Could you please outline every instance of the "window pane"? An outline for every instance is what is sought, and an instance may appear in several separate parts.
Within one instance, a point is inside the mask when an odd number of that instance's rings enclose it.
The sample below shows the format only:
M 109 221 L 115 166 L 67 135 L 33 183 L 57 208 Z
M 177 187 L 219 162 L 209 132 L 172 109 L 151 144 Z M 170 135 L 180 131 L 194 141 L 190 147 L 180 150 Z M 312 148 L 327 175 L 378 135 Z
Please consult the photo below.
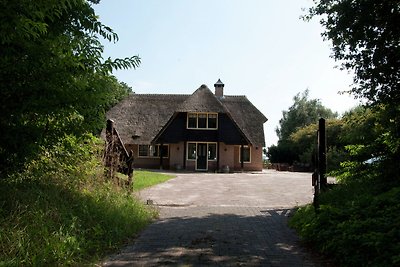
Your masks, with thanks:
M 188 116 L 188 128 L 197 128 L 197 114 L 191 113 L 189 113 Z
M 217 128 L 217 114 L 209 114 L 208 117 L 208 128 L 215 128 L 213 129 Z
M 243 162 L 250 162 L 250 147 L 245 146 L 244 148 L 243 146 Z
M 196 159 L 196 143 L 188 143 L 188 150 L 187 154 L 188 152 L 187 158 L 190 159 Z
M 207 128 L 207 114 L 198 114 L 198 128 Z
M 145 157 L 149 156 L 149 145 L 139 145 L 139 156 L 141 157 Z
M 152 157 L 159 157 L 159 152 L 158 154 L 159 150 L 159 146 L 157 145 L 155 146 L 150 146 L 150 153 Z
M 167 145 L 163 145 L 162 147 L 162 151 L 161 154 L 162 152 L 162 157 L 168 157 L 169 153 L 168 152 L 169 146 Z
M 217 148 L 216 149 L 216 144 L 208 144 L 208 159 L 211 160 L 216 160 L 217 156 L 216 150 Z

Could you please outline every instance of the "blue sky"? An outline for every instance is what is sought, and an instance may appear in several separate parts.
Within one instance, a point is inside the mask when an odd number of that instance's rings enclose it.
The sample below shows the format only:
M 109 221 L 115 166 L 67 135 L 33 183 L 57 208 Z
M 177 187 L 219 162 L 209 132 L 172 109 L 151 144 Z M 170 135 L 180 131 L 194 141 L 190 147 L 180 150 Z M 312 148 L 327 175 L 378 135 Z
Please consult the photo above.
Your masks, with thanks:
M 213 91 L 213 84 L 220 78 L 225 85 L 224 93 L 228 95 L 245 95 L 269 120 L 264 125 L 267 147 L 277 142 L 275 131 L 283 110 L 287 110 L 292 104 L 294 94 L 310 89 L 310 97 L 320 99 L 323 105 L 341 113 L 355 106 L 358 102 L 348 95 L 339 95 L 338 91 L 347 90 L 353 78 L 346 72 L 334 67 L 339 64 L 329 57 L 331 53 L 329 43 L 323 41 L 321 35 L 322 29 L 317 20 L 305 22 L 299 17 L 306 12 L 301 9 L 312 6 L 312 0 L 128 0 L 103 0 L 95 8 L 102 22 L 114 29 L 121 39 L 115 44 L 105 42 L 105 57 L 126 57 L 138 54 L 142 60 L 141 66 L 135 70 L 126 70 L 113 72 L 117 78 L 131 86 L 136 93 L 191 94 L 204 83 Z

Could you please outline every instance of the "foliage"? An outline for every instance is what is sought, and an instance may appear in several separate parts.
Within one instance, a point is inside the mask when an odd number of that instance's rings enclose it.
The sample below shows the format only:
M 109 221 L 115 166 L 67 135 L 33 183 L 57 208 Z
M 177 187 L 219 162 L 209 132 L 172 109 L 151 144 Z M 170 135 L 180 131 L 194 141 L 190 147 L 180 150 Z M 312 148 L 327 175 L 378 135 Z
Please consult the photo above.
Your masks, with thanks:
M 71 135 L 65 137 L 51 148 L 43 148 L 37 160 L 31 162 L 22 173 L 0 180 L 0 265 L 13 266 L 49 265 L 53 266 L 66 265 L 76 266 L 96 261 L 106 253 L 116 249 L 125 241 L 146 226 L 155 215 L 154 211 L 148 209 L 121 189 L 103 181 L 103 169 L 98 158 L 101 151 L 98 144 L 100 141 L 90 135 L 80 138 Z
M 320 22 L 325 29 L 323 36 L 324 38 L 330 40 L 333 46 L 333 57 L 337 60 L 342 61 L 342 68 L 353 71 L 355 75 L 354 78 L 354 85 L 350 92 L 355 96 L 366 99 L 373 104 L 387 104 L 400 102 L 400 89 L 399 85 L 400 75 L 400 5 L 398 0 L 383 0 L 379 1 L 371 0 L 359 0 L 355 1 L 339 0 L 321 0 L 315 2 L 315 6 L 310 9 L 306 19 L 310 19 L 316 16 L 321 16 Z
M 322 35 L 333 43 L 333 58 L 342 62 L 342 68 L 354 72 L 354 85 L 350 92 L 356 97 L 366 99 L 371 113 L 362 124 L 366 127 L 363 136 L 367 136 L 368 140 L 359 140 L 355 145 L 359 147 L 357 155 L 379 158 L 383 169 L 381 178 L 393 176 L 398 179 L 398 163 L 400 159 L 400 90 L 399 86 L 400 72 L 400 3 L 395 0 L 385 0 L 381 1 L 365 0 L 350 1 L 338 0 L 315 1 L 315 6 L 310 9 L 306 19 L 310 19 L 317 16 L 321 17 L 320 21 L 326 30 Z
M 294 144 L 291 135 L 297 131 L 319 121 L 317 120 L 322 117 L 328 119 L 337 117 L 337 113 L 332 112 L 331 110 L 323 106 L 318 99 L 309 99 L 309 91 L 305 90 L 302 94 L 298 93 L 293 99 L 293 105 L 289 107 L 289 111 L 282 111 L 282 118 L 279 122 L 280 126 L 276 130 L 279 140 L 277 146 L 271 146 L 268 150 L 268 156 L 272 163 L 283 162 L 291 164 L 296 161 L 298 162 L 304 149 L 310 149 L 312 143 L 308 143 L 305 148 L 299 144 Z M 315 132 L 309 136 L 314 135 L 315 134 Z M 311 159 L 311 156 L 308 161 L 308 163 Z
M 355 109 L 345 115 L 341 137 L 349 153 L 349 159 L 341 164 L 342 168 L 336 172 L 340 184 L 332 189 L 320 195 L 320 209 L 316 211 L 310 206 L 300 209 L 291 220 L 291 225 L 298 230 L 304 240 L 311 243 L 319 250 L 332 256 L 343 266 L 400 266 L 400 232 L 398 228 L 400 201 L 400 174 L 399 170 L 400 154 L 400 90 L 399 86 L 400 70 L 400 2 L 392 0 L 381 1 L 365 0 L 348 1 L 344 0 L 315 0 L 315 6 L 311 8 L 308 18 L 321 15 L 321 23 L 325 28 L 324 37 L 332 41 L 334 59 L 342 61 L 342 69 L 354 71 L 354 83 L 351 93 L 356 97 L 365 98 L 368 102 L 368 106 Z
M 278 136 L 280 141 L 289 139 L 290 135 L 297 130 L 303 127 L 313 123 L 317 122 L 319 118 L 323 118 L 328 119 L 337 117 L 337 113 L 332 112 L 331 110 L 325 107 L 321 104 L 320 100 L 316 99 L 309 99 L 309 92 L 307 88 L 300 96 L 300 93 L 296 94 L 293 99 L 293 105 L 289 107 L 288 111 L 282 111 L 282 117 L 279 122 L 279 127 L 275 130 Z
M 400 187 L 395 187 L 385 192 L 379 192 L 379 185 L 372 181 L 367 182 L 363 181 L 343 185 L 339 185 L 327 193 L 321 196 L 320 203 L 320 210 L 316 213 L 312 205 L 300 208 L 290 220 L 290 225 L 297 230 L 303 240 L 312 245 L 321 252 L 333 258 L 342 266 L 396 266 L 400 264 L 400 231 L 397 226 L 400 219 L 398 211 L 400 207 Z
M 17 170 L 26 162 L 35 158 L 42 146 L 50 146 L 66 133 L 80 135 L 86 132 L 98 133 L 104 125 L 104 112 L 127 94 L 130 89 L 116 80 L 111 74 L 112 69 L 137 67 L 141 60 L 136 56 L 124 59 L 102 59 L 103 47 L 100 42 L 100 38 L 115 42 L 119 38 L 111 29 L 100 22 L 91 5 L 99 1 L 71 0 L 63 0 L 59 1 L 45 0 L 32 1 L 26 0 L 15 1 L 3 0 L 0 4 L 0 126 L 2 132 L 0 139 L 0 175 Z
M 292 147 L 291 143 L 287 142 L 282 142 L 277 145 L 273 145 L 269 147 L 268 148 L 267 155 L 271 163 L 287 163 L 292 164 L 297 155 L 295 153 L 293 149 L 292 151 Z

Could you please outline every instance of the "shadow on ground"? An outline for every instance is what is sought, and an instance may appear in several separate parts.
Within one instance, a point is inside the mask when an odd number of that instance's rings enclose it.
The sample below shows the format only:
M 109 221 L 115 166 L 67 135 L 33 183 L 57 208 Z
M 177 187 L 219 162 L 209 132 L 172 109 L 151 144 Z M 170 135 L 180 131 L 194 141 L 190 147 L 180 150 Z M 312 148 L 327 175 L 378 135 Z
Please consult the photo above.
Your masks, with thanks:
M 120 253 L 110 257 L 103 265 L 108 266 L 239 266 L 319 266 L 323 264 L 311 260 L 310 256 L 299 246 L 297 237 L 293 231 L 287 227 L 287 218 L 292 211 L 288 209 L 276 209 L 266 210 L 254 208 L 248 215 L 224 214 L 220 210 L 215 213 L 201 214 L 201 208 L 191 208 L 190 217 L 182 216 L 178 213 L 188 214 L 188 208 L 179 210 L 175 208 L 172 212 L 172 217 L 162 219 L 149 226 L 133 244 L 123 249 Z

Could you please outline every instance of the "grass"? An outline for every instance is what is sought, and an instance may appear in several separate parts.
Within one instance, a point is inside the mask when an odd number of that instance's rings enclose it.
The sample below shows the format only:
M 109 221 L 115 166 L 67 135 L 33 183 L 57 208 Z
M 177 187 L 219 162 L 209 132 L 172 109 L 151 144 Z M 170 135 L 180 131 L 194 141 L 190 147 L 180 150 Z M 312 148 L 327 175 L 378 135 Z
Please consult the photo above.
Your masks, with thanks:
M 157 184 L 165 182 L 175 177 L 176 176 L 164 174 L 156 172 L 137 170 L 133 172 L 133 189 L 136 191 L 142 190 L 142 189 L 153 186 Z M 125 180 L 128 180 L 127 175 L 119 173 L 117 173 L 118 178 Z
M 65 143 L 44 152 L 37 160 L 30 163 L 22 173 L 0 179 L 0 266 L 74 266 L 89 265 L 99 261 L 104 256 L 116 250 L 145 227 L 157 216 L 156 212 L 133 197 L 124 189 L 118 188 L 112 183 L 104 180 L 102 168 L 91 140 L 77 140 L 73 138 Z
M 135 170 L 133 180 L 134 178 L 133 186 L 134 190 L 140 190 L 169 180 L 170 179 L 176 177 L 172 175 L 168 175 L 155 172 L 145 171 L 136 171 Z

